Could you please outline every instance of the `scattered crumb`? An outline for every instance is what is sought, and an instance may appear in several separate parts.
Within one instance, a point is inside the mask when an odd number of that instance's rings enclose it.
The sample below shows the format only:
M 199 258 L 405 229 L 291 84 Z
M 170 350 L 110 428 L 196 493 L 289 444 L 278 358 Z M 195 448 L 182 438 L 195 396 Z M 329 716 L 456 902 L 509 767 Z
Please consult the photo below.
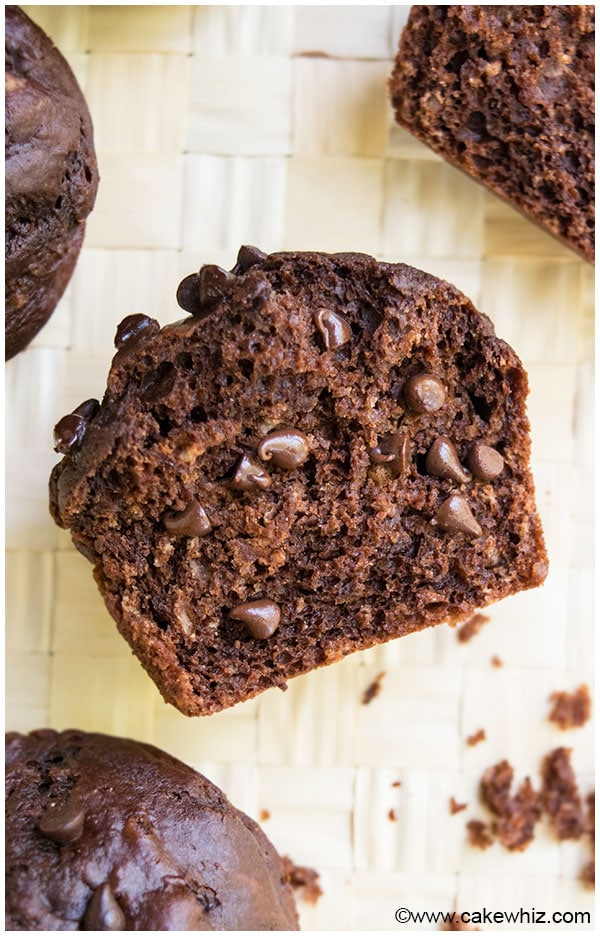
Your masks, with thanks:
M 501 844 L 509 850 L 523 851 L 533 839 L 535 826 L 542 814 L 542 802 L 540 794 L 533 789 L 529 777 L 524 780 L 514 796 L 510 795 L 514 772 L 508 761 L 504 760 L 486 770 L 481 782 L 481 796 L 483 801 L 497 818 L 493 828 Z
M 388 812 L 388 819 L 392 822 L 397 822 L 398 820 L 397 815 L 395 809 L 391 808 Z
M 367 705 L 380 694 L 382 686 L 382 681 L 386 674 L 384 670 L 383 672 L 379 673 L 363 692 L 361 701 L 363 705 Z
M 391 783 L 392 788 L 398 788 L 402 786 L 402 782 L 399 780 L 397 780 Z
M 457 631 L 457 639 L 462 643 L 466 643 L 472 639 L 490 619 L 489 616 L 481 613 L 476 613 L 463 624 Z
M 271 815 L 270 811 L 266 809 L 261 809 L 259 814 L 259 818 L 261 822 L 270 819 Z
M 486 849 L 493 844 L 493 838 L 484 822 L 477 820 L 471 820 L 467 823 L 468 837 L 468 841 L 471 846 L 482 849 Z
M 475 733 L 468 737 L 467 736 L 466 743 L 470 746 L 474 746 L 486 740 L 486 735 L 484 729 L 478 729 Z
M 495 655 L 491 657 L 491 662 L 490 660 L 492 666 L 498 668 L 502 667 L 504 665 L 502 660 L 499 656 Z
M 317 903 L 318 899 L 322 896 L 323 892 L 318 882 L 320 876 L 317 871 L 309 867 L 297 866 L 287 855 L 282 858 L 284 868 L 286 881 L 290 884 L 293 889 L 298 891 L 301 899 L 313 905 Z
M 479 931 L 479 927 L 474 926 L 468 923 L 462 922 L 460 918 L 460 913 L 456 912 L 454 920 L 445 922 L 440 929 L 443 931 Z
M 595 792 L 591 791 L 586 798 L 587 814 L 586 835 L 589 839 L 592 857 L 590 861 L 584 866 L 580 876 L 583 883 L 595 889 Z
M 589 720 L 591 712 L 591 699 L 588 686 L 582 683 L 574 692 L 554 692 L 550 697 L 550 701 L 554 704 L 548 717 L 550 721 L 554 723 L 562 730 L 566 730 L 582 726 Z
M 585 885 L 595 889 L 595 860 L 593 859 L 584 866 L 584 867 L 580 875 L 580 879 Z
M 453 815 L 467 808 L 467 803 L 463 803 L 457 802 L 455 798 L 451 796 L 449 802 L 450 813 Z
M 569 839 L 579 839 L 586 829 L 581 799 L 570 760 L 570 748 L 559 747 L 545 756 L 542 767 L 542 794 L 544 807 L 549 816 L 552 829 L 560 840 Z

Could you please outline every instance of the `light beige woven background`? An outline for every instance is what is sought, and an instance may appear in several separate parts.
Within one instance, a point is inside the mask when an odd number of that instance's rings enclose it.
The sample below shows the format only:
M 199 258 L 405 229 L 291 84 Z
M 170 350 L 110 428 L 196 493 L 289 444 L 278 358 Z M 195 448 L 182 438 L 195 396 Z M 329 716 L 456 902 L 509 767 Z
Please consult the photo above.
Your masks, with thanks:
M 102 184 L 76 273 L 54 317 L 29 349 L 7 366 L 7 728 L 24 730 L 46 725 L 105 731 L 155 743 L 208 774 L 248 814 L 271 813 L 263 828 L 281 851 L 320 870 L 325 894 L 315 907 L 300 904 L 305 929 L 399 929 L 393 910 L 498 909 L 593 910 L 592 897 L 576 878 L 589 853 L 582 842 L 557 844 L 543 828 L 525 854 L 473 850 L 465 842 L 465 819 L 485 814 L 477 803 L 477 782 L 484 768 L 507 756 L 519 780 L 529 771 L 536 782 L 541 755 L 561 743 L 570 745 L 584 794 L 592 787 L 592 728 L 562 734 L 546 721 L 548 693 L 592 680 L 593 650 L 592 593 L 593 269 L 394 126 L 386 98 L 386 81 L 407 7 L 25 6 L 26 11 L 54 38 L 80 78 L 94 121 Z M 515 346 L 530 374 L 534 469 L 552 566 L 544 588 L 505 601 L 491 610 L 491 623 L 468 645 L 459 645 L 454 631 L 444 626 L 356 656 L 217 716 L 192 721 L 166 706 L 118 634 L 95 589 L 89 567 L 47 513 L 47 477 L 54 461 L 50 434 L 57 419 L 87 397 L 102 395 L 116 324 L 129 313 L 144 312 L 165 322 L 181 317 L 173 296 L 180 279 L 206 261 L 231 266 L 241 242 L 265 249 L 358 250 L 392 261 L 404 260 L 457 284 L 494 320 L 498 333 Z M 367 708 L 359 703 L 363 688 L 384 669 L 382 692 Z M 488 741 L 470 748 L 464 739 L 482 726 Z M 448 799 L 470 802 L 468 811 L 450 817 Z M 503 659 L 502 669 L 489 664 L 494 653 Z

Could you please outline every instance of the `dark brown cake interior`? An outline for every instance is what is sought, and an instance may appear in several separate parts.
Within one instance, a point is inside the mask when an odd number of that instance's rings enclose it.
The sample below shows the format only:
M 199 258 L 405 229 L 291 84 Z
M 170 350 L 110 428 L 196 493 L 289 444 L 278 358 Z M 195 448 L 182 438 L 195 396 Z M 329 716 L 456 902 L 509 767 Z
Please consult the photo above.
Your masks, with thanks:
M 110 612 L 167 699 L 188 714 L 210 713 L 355 651 L 439 622 L 464 620 L 478 607 L 544 580 L 546 559 L 529 470 L 528 424 L 525 413 L 527 378 L 515 353 L 495 336 L 490 322 L 450 285 L 404 265 L 381 264 L 363 255 L 274 254 L 246 271 L 219 279 L 220 296 L 215 302 L 205 276 L 203 289 L 213 308 L 160 331 L 152 322 L 122 345 L 114 359 L 102 408 L 84 425 L 85 435 L 53 471 L 50 502 L 57 522 L 71 529 L 75 545 L 95 563 L 95 576 Z M 266 435 L 283 430 L 302 435 L 309 454 L 298 467 L 282 468 L 257 454 Z M 465 482 L 432 475 L 428 454 L 440 436 L 452 440 Z M 279 613 L 280 623 L 269 638 L 254 637 L 240 605 L 256 601 Z M 502 471 L 494 480 L 482 480 L 468 470 L 475 443 L 483 443 L 501 456 Z M 443 404 L 433 412 L 416 412 L 409 388 L 428 374 L 443 393 Z M 271 486 L 240 490 L 231 484 L 243 455 L 267 474 Z M 175 514 L 200 508 L 203 515 L 202 535 L 179 535 L 168 529 Z M 349 328 L 328 350 L 320 326 L 323 310 L 341 317 Z
M 397 121 L 443 156 L 516 206 L 589 260 L 594 258 L 595 219 L 594 214 L 595 171 L 594 158 L 595 116 L 594 79 L 595 17 L 594 6 L 508 6 L 418 6 L 413 6 L 401 40 L 389 87 Z

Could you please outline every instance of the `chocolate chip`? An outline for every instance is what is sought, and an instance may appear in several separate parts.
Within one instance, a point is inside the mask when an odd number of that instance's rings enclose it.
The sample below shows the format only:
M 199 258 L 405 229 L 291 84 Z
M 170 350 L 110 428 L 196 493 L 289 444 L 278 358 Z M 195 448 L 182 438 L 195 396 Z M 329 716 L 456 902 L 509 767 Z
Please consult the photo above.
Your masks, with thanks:
M 85 816 L 84 811 L 78 806 L 74 804 L 68 804 L 63 807 L 50 807 L 41 818 L 38 824 L 39 831 L 47 838 L 55 842 L 63 844 L 76 841 L 82 834 Z
M 160 331 L 160 325 L 156 320 L 142 314 L 133 314 L 128 316 L 118 325 L 115 336 L 114 343 L 116 348 L 120 349 L 127 344 L 137 340 L 144 332 L 144 337 L 149 337 Z
M 198 273 L 198 290 L 201 307 L 205 309 L 214 306 L 223 299 L 224 293 L 228 292 L 235 280 L 233 274 L 214 264 L 202 266 Z
M 419 414 L 436 412 L 444 404 L 446 397 L 446 391 L 440 380 L 434 375 L 427 373 L 422 373 L 409 378 L 404 387 L 404 396 L 407 406 L 414 412 Z
M 54 427 L 54 450 L 59 453 L 65 455 L 81 446 L 87 427 L 87 421 L 81 416 L 74 414 L 65 415 Z
M 80 416 L 87 421 L 90 421 L 96 415 L 100 408 L 100 402 L 96 399 L 92 398 L 83 402 L 73 412 L 74 415 Z
M 157 402 L 169 395 L 173 389 L 175 385 L 177 374 L 175 367 L 171 362 L 163 362 L 156 370 L 149 374 L 140 386 L 140 394 L 142 399 L 146 402 Z
M 443 529 L 449 532 L 462 532 L 475 537 L 481 536 L 483 531 L 475 519 L 472 513 L 468 503 L 464 497 L 455 494 L 450 496 L 441 506 L 437 511 L 436 518 L 438 525 Z
M 237 465 L 235 471 L 234 475 L 230 483 L 231 487 L 237 490 L 246 491 L 258 489 L 265 490 L 270 488 L 272 484 L 272 480 L 261 464 L 254 458 L 247 455 L 243 455 Z
M 271 636 L 278 628 L 280 621 L 280 608 L 275 602 L 264 600 L 256 600 L 241 604 L 233 609 L 230 613 L 231 618 L 242 622 L 255 639 L 265 639 Z
M 396 475 L 404 474 L 408 468 L 410 461 L 410 442 L 407 433 L 392 433 L 382 437 L 375 448 L 371 449 L 369 454 L 371 461 L 375 464 L 387 464 Z
M 467 484 L 471 479 L 471 475 L 463 467 L 460 461 L 455 446 L 447 436 L 439 436 L 432 445 L 426 457 L 425 464 L 426 471 L 431 475 L 438 478 L 447 478 L 461 484 Z
M 258 447 L 258 455 L 264 461 L 272 460 L 277 467 L 291 469 L 301 466 L 307 459 L 310 453 L 308 438 L 301 431 L 280 429 L 269 433 L 260 443 Z
M 475 478 L 482 481 L 489 481 L 496 478 L 502 473 L 504 466 L 504 460 L 502 455 L 495 449 L 487 445 L 481 441 L 478 441 L 473 444 L 468 454 L 467 463 Z
M 258 270 L 256 271 L 251 271 L 236 294 L 236 298 L 242 306 L 247 307 L 251 306 L 255 309 L 259 309 L 265 305 L 271 293 L 272 289 L 270 281 Z
M 242 245 L 239 250 L 236 263 L 231 272 L 235 275 L 242 275 L 254 266 L 261 264 L 267 259 L 267 254 L 256 247 L 248 245 Z
M 198 274 L 194 273 L 185 277 L 180 283 L 177 289 L 176 296 L 176 300 L 181 309 L 193 315 L 198 315 L 203 312 L 200 300 L 198 282 Z
M 163 517 L 163 523 L 166 530 L 176 536 L 195 537 L 202 537 L 210 533 L 212 526 L 204 509 L 196 499 L 192 499 L 182 511 L 168 510 Z
M 327 350 L 334 349 L 348 342 L 352 336 L 352 331 L 350 326 L 345 318 L 332 310 L 324 308 L 315 311 L 313 316 L 314 321 L 320 332 L 325 346 Z
M 84 931 L 119 931 L 125 929 L 125 915 L 117 902 L 111 886 L 106 882 L 96 889 L 88 903 L 81 924 Z

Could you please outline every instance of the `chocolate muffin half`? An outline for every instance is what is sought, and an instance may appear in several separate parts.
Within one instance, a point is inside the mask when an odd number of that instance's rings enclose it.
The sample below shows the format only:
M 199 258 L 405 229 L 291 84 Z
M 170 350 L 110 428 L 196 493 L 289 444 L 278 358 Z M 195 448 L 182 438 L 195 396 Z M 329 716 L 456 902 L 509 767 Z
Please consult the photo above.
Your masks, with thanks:
M 86 218 L 93 208 L 98 182 L 92 123 L 85 100 L 69 65 L 44 32 L 17 7 L 10 6 L 5 9 L 6 94 L 5 99 L 5 321 L 6 359 L 11 358 L 25 347 L 43 326 L 53 311 L 70 279 L 83 241 Z
M 14 733 L 6 735 L 6 930 L 184 931 L 209 930 L 298 930 L 294 900 L 282 860 L 256 823 L 234 807 L 217 787 L 180 761 L 147 744 L 78 731 L 56 732 L 45 728 L 25 736 Z
M 525 5 L 471 6 L 413 6 L 401 38 L 390 86 L 391 98 L 397 121 L 446 160 L 459 167 L 533 219 L 591 262 L 595 254 L 595 215 L 594 211 L 595 149 L 594 83 L 595 15 L 594 6 Z
M 528 463 L 530 447 L 525 406 L 528 379 L 514 351 L 495 336 L 491 322 L 451 285 L 410 267 L 379 262 L 360 254 L 278 253 L 269 256 L 244 246 L 232 273 L 210 265 L 182 281 L 177 299 L 192 316 L 162 329 L 154 319 L 132 315 L 117 328 L 117 348 L 102 405 L 89 400 L 56 426 L 56 449 L 65 455 L 51 476 L 51 510 L 59 525 L 70 528 L 74 544 L 92 561 L 98 586 L 122 633 L 168 700 L 187 714 L 209 714 L 353 652 L 443 621 L 460 622 L 480 606 L 544 581 L 547 564 Z

